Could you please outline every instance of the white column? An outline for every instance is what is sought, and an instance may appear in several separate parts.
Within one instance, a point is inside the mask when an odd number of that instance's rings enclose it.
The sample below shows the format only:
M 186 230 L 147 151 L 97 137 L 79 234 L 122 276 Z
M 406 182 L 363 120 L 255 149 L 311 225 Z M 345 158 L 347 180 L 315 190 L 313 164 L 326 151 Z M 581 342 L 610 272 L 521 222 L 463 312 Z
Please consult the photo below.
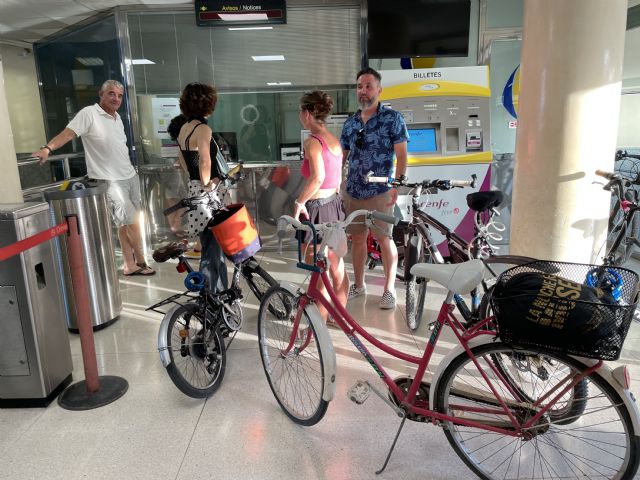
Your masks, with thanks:
M 0 180 L 0 204 L 7 203 L 21 203 L 23 199 L 17 164 L 16 154 L 13 139 L 4 84 L 4 76 L 2 66 L 2 59 L 0 56 L 0 172 L 2 172 Z
M 594 173 L 596 169 L 612 170 L 618 125 L 627 5 L 627 0 L 525 0 L 521 68 L 521 82 L 511 227 L 511 252 L 539 258 L 581 262 L 593 262 L 606 236 L 606 226 L 609 209 L 609 194 L 603 191 Z

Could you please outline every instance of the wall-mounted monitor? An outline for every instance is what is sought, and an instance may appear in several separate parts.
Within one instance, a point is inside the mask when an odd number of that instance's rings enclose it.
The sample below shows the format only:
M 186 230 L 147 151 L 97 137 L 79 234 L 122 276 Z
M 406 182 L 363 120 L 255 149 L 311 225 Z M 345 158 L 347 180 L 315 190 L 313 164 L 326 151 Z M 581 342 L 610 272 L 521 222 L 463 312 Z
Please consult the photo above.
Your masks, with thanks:
M 409 129 L 409 135 L 410 139 L 407 145 L 407 149 L 408 153 L 434 153 L 438 152 L 438 148 L 436 136 L 436 127 L 430 127 L 428 128 L 413 128 Z
M 367 58 L 437 57 L 468 56 L 470 18 L 471 0 L 368 0 L 366 8 Z

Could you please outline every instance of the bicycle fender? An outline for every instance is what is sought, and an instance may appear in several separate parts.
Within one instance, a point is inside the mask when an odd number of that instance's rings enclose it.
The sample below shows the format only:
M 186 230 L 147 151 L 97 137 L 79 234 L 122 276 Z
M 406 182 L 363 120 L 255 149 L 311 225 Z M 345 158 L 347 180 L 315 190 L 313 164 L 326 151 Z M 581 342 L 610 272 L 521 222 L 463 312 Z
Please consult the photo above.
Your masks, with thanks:
M 158 334 L 157 346 L 159 353 L 161 362 L 165 368 L 171 363 L 171 359 L 168 350 L 168 328 L 169 322 L 173 314 L 181 305 L 174 305 L 170 310 L 166 312 L 161 322 Z
M 635 399 L 629 390 L 623 388 L 613 375 L 613 370 L 605 362 L 596 372 L 618 393 L 629 411 L 634 428 L 634 436 L 640 436 L 640 410 L 637 405 Z M 598 360 L 575 356 L 569 355 L 572 358 L 589 367 L 592 366 L 598 362 Z
M 634 436 L 640 436 L 640 410 L 637 405 L 635 399 L 629 390 L 625 389 L 617 382 L 613 376 L 612 369 L 605 363 L 596 371 L 618 394 L 629 411 L 634 428 Z M 433 410 L 435 403 L 435 396 L 440 378 L 446 368 L 455 357 L 465 352 L 464 348 L 458 344 L 445 358 L 441 360 L 433 376 L 429 396 L 429 408 Z M 494 342 L 494 338 L 490 336 L 483 336 L 471 340 L 469 343 L 470 348 Z M 598 360 L 569 355 L 567 355 L 588 367 L 593 366 Z
M 325 369 L 324 374 L 324 385 L 323 400 L 330 402 L 334 397 L 336 386 L 336 356 L 332 341 L 328 330 L 315 304 L 310 303 L 305 306 L 305 312 L 308 316 L 315 332 L 319 348 L 321 352 Z M 299 287 L 287 282 L 280 282 L 280 286 L 294 295 L 298 295 Z

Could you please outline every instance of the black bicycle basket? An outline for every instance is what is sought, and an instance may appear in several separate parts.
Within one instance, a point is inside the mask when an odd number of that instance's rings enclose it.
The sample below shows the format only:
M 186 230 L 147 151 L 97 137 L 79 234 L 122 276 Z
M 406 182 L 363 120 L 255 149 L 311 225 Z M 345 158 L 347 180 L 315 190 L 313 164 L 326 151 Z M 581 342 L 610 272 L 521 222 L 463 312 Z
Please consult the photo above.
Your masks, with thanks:
M 497 321 L 499 337 L 505 342 L 526 347 L 541 348 L 572 355 L 605 360 L 617 360 L 619 356 L 636 308 L 638 288 L 638 275 L 630 270 L 618 267 L 550 261 L 536 261 L 506 270 L 498 278 L 491 297 L 491 303 Z

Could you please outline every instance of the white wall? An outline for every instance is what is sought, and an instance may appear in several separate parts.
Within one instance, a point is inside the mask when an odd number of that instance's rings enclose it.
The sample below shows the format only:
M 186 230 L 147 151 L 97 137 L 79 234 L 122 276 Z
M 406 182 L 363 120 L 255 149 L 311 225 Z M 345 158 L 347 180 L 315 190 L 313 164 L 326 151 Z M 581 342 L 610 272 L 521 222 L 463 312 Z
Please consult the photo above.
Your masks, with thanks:
M 4 88 L 8 105 L 9 116 L 15 149 L 16 153 L 29 153 L 35 150 L 46 141 L 41 103 L 37 80 L 34 58 L 31 50 L 23 48 L 0 43 L 0 57 L 2 61 L 4 73 Z
M 20 181 L 17 163 L 11 134 L 12 128 L 8 119 L 8 115 L 7 96 L 5 95 L 2 57 L 0 55 L 0 169 L 3 173 L 2 188 L 0 188 L 0 204 L 5 203 L 21 203 L 23 199 L 22 197 Z

